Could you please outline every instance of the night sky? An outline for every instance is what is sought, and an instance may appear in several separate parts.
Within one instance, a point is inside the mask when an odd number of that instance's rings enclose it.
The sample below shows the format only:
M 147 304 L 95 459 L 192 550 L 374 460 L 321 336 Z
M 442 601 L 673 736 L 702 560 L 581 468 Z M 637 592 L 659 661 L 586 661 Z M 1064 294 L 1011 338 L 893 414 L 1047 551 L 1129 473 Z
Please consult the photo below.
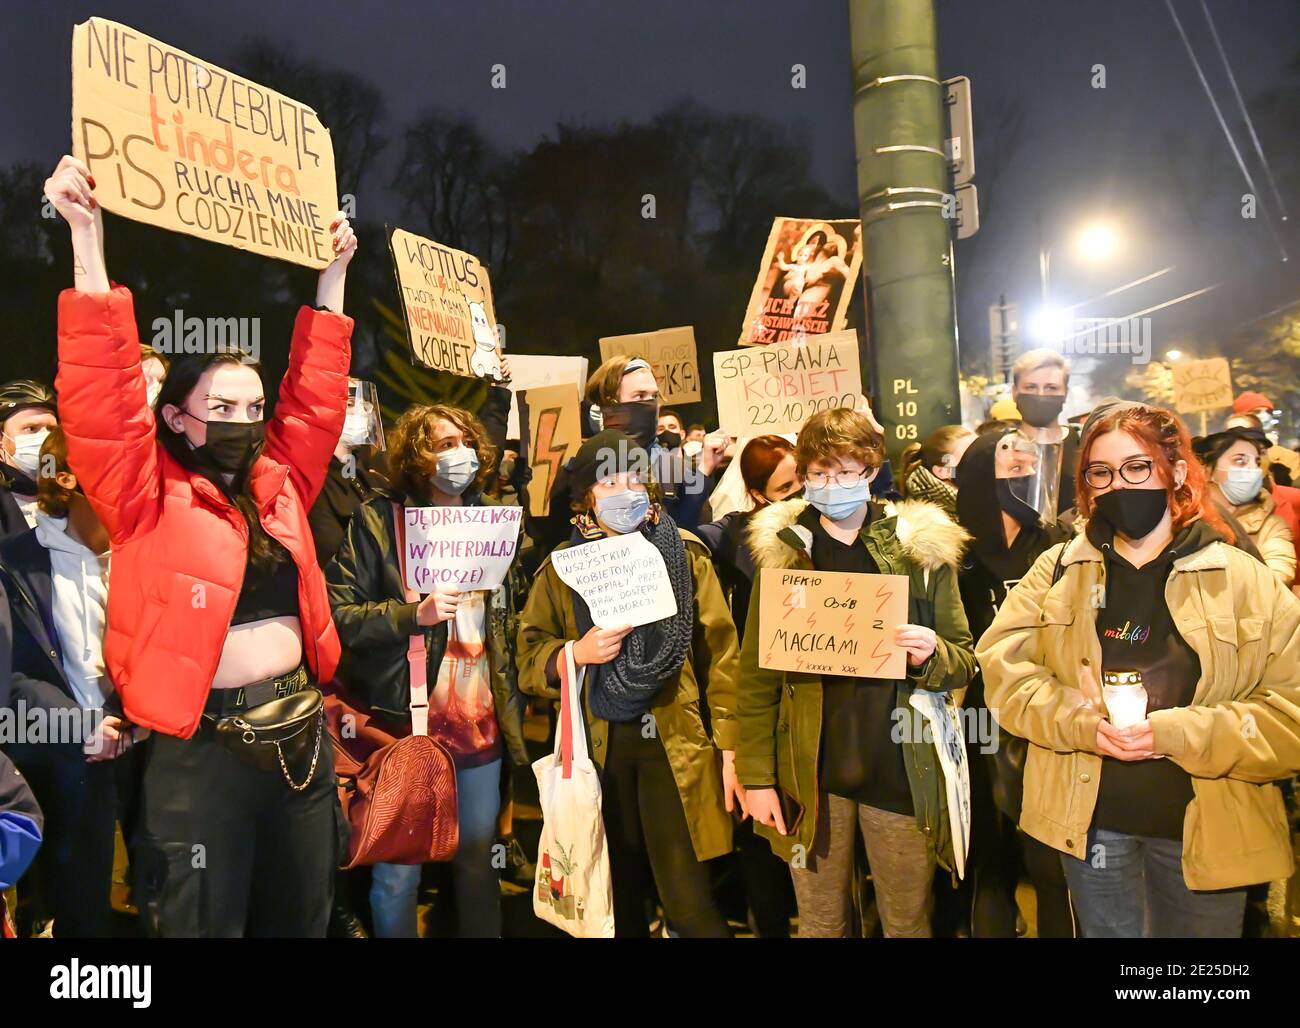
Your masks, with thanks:
M 846 1 L 658 0 L 653 3 L 482 0 L 434 3 L 233 0 L 206 6 L 103 0 L 93 3 L 46 0 L 38 5 L 2 2 L 5 30 L 0 37 L 0 164 L 29 159 L 51 167 L 68 146 L 70 115 L 69 49 L 72 25 L 93 14 L 114 19 L 220 64 L 252 36 L 273 39 L 295 54 L 346 68 L 386 92 L 388 148 L 380 171 L 356 189 L 362 212 L 393 220 L 401 212 L 389 190 L 403 124 L 430 108 L 468 115 L 493 142 L 506 149 L 529 148 L 563 121 L 593 124 L 642 120 L 687 96 L 708 109 L 763 114 L 806 134 L 821 184 L 851 204 L 855 189 Z M 1178 271 L 1090 312 L 1119 315 L 1228 278 L 1218 298 L 1181 304 L 1156 320 L 1158 349 L 1190 331 L 1221 331 L 1300 294 L 1300 258 L 1283 267 L 1264 218 L 1242 222 L 1239 199 L 1246 190 L 1161 0 L 938 0 L 941 76 L 969 75 L 976 104 L 977 166 L 1005 165 L 995 181 L 975 180 L 994 195 L 975 245 L 958 244 L 958 284 L 964 332 L 980 346 L 987 340 L 982 310 L 1002 290 L 1030 305 L 1036 304 L 1038 227 L 1058 245 L 1053 290 L 1064 303 L 1079 301 L 1172 263 Z M 1213 0 L 1209 5 L 1246 97 L 1283 82 L 1286 63 L 1300 47 L 1300 4 L 1293 0 Z M 1093 272 L 1074 263 L 1063 245 L 1081 218 L 1103 213 L 1124 227 L 1125 249 L 1112 265 Z M 1197 0 L 1175 2 L 1234 128 L 1237 112 Z M 1017 99 L 1025 107 L 1021 144 L 998 162 L 996 137 L 981 145 L 981 117 L 989 125 Z M 1157 169 L 1175 166 L 1198 198 L 1195 216 L 1180 222 L 1168 215 L 1169 188 Z M 808 88 L 790 88 L 790 67 L 807 65 Z M 490 67 L 506 65 L 508 88 L 490 89 Z M 1107 89 L 1091 89 L 1092 65 L 1106 65 Z M 1262 139 L 1278 161 L 1284 141 L 1295 161 L 1295 141 Z

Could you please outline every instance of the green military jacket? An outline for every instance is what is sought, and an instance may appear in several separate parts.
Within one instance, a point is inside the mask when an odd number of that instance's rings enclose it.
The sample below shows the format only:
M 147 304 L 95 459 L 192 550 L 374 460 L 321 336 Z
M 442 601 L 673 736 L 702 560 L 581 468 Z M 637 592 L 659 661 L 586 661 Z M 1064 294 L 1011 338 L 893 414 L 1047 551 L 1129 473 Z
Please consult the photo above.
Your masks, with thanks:
M 680 530 L 694 584 L 696 623 L 692 643 L 680 671 L 663 684 L 651 708 L 653 719 L 643 730 L 654 731 L 663 742 L 684 809 L 696 857 L 703 861 L 732 851 L 732 821 L 724 806 L 720 752 L 735 750 L 739 733 L 735 712 L 738 643 L 734 625 L 706 546 L 690 533 Z M 580 638 L 570 589 L 557 575 L 549 556 L 540 567 L 520 620 L 517 651 L 520 690 L 528 694 L 557 698 L 557 685 L 547 677 L 551 658 L 568 641 Z M 590 734 L 592 759 L 602 768 L 608 748 L 608 723 L 593 716 L 584 692 L 584 709 Z M 707 728 L 703 711 L 709 714 Z
M 780 787 L 799 799 L 805 813 L 794 833 L 784 836 L 766 825 L 755 828 L 771 842 L 773 851 L 788 861 L 812 849 L 821 799 L 818 776 L 822 729 L 823 693 L 821 675 L 765 669 L 759 665 L 759 625 L 760 591 L 756 574 L 740 662 L 739 714 L 741 733 L 736 772 L 746 788 Z M 926 664 L 898 682 L 895 707 L 913 724 L 908 698 L 915 689 L 963 693 L 975 669 L 972 641 L 958 591 L 956 569 L 968 534 L 933 504 L 913 501 L 896 504 L 876 504 L 860 535 L 879 572 L 909 577 L 909 622 L 933 628 L 938 636 L 936 649 Z M 758 568 L 811 569 L 812 523 L 820 515 L 802 499 L 772 504 L 753 517 L 747 541 Z M 941 866 L 952 869 L 953 850 L 943 774 L 933 743 L 921 739 L 901 741 L 917 822 Z

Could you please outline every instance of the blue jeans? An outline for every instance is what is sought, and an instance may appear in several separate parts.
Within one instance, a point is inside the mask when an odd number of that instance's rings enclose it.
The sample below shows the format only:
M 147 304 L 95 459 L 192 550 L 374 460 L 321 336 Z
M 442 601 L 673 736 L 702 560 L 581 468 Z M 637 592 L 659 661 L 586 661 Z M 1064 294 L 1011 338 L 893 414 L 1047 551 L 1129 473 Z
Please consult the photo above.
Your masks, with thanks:
M 500 802 L 500 779 L 503 762 L 499 759 L 483 766 L 457 770 L 459 845 L 451 863 L 458 924 L 458 936 L 463 937 L 499 937 L 501 933 L 500 894 L 498 872 L 491 862 Z M 374 865 L 370 893 L 374 935 L 381 938 L 417 938 L 417 895 L 423 865 L 381 864 Z
M 1103 830 L 1089 832 L 1086 861 L 1062 854 L 1061 859 L 1083 938 L 1225 938 L 1241 936 L 1246 898 L 1245 888 L 1208 892 L 1190 891 L 1182 875 L 1182 841 L 1129 835 Z

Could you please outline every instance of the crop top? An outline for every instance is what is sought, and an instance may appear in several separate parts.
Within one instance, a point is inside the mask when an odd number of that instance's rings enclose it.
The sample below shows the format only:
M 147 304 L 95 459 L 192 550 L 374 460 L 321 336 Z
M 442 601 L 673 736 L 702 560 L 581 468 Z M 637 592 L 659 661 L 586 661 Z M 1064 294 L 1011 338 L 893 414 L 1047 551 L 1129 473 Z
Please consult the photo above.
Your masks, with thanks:
M 243 584 L 231 622 L 232 626 L 283 616 L 299 617 L 298 572 L 292 556 L 286 548 L 274 538 L 270 538 L 271 547 L 277 552 L 279 560 L 270 568 L 255 568 L 250 561 L 247 565 Z

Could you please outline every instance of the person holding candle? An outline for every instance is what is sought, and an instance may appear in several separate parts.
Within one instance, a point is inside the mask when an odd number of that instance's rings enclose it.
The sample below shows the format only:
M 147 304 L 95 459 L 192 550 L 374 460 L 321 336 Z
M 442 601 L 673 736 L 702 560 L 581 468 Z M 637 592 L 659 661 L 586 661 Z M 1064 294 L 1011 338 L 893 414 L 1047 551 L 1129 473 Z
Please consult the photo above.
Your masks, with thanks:
M 1241 932 L 1247 885 L 1288 877 L 1294 864 L 1281 793 L 1274 782 L 1300 770 L 1300 604 L 1267 567 L 1230 545 L 1232 532 L 1208 499 L 1204 468 L 1194 457 L 1188 432 L 1175 415 L 1143 404 L 1118 402 L 1095 409 L 1083 430 L 1077 488 L 1084 533 L 1045 552 L 1008 596 L 977 645 L 988 705 L 1001 725 L 1030 742 L 1020 823 L 1025 832 L 1060 851 L 1083 936 L 1229 937 Z M 1100 682 L 1106 681 L 1113 708 L 1107 711 Z M 1148 697 L 1144 711 L 1138 702 L 1138 681 Z M 1125 683 L 1129 699 L 1115 702 Z

